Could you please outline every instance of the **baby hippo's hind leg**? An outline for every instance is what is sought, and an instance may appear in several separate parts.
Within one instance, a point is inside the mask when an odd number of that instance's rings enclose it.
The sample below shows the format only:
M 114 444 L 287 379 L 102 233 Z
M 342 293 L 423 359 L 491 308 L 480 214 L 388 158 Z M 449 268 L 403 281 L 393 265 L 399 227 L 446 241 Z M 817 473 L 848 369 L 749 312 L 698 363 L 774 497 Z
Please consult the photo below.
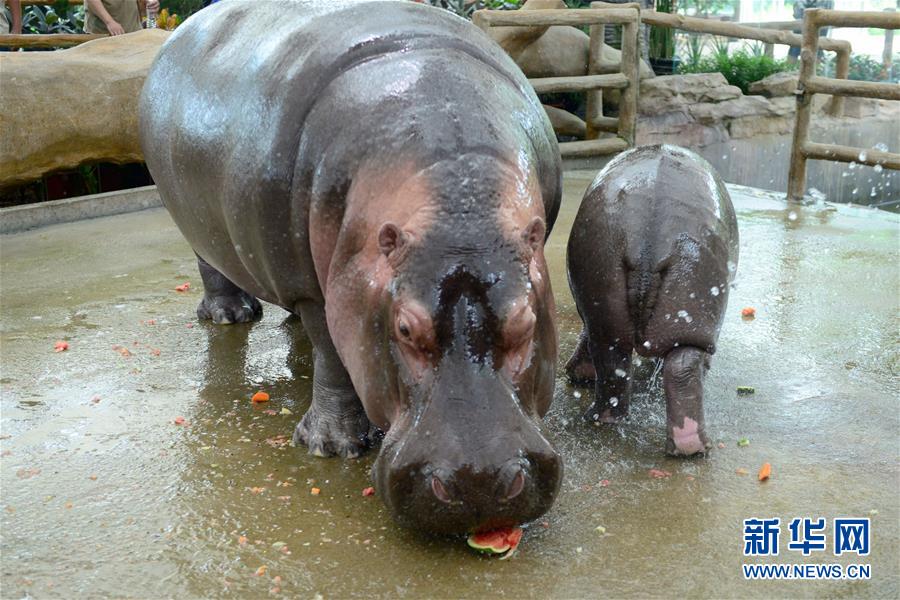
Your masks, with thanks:
M 596 373 L 595 392 L 595 399 L 583 416 L 590 422 L 617 423 L 628 415 L 631 388 L 632 354 L 632 349 L 606 343 L 590 342 L 590 353 Z
M 567 376 L 571 383 L 575 385 L 585 385 L 595 381 L 597 376 L 592 360 L 589 347 L 589 340 L 586 326 L 581 332 L 577 346 L 564 368 Z
M 197 309 L 197 315 L 200 320 L 211 320 L 217 324 L 227 324 L 248 322 L 262 318 L 262 306 L 258 299 L 243 290 L 210 265 L 202 258 L 198 256 L 198 266 L 204 287 L 204 297 Z
M 704 430 L 703 383 L 709 364 L 710 354 L 696 347 L 675 347 L 665 356 L 663 376 L 667 405 L 667 437 L 666 450 L 668 454 L 676 456 L 689 456 L 706 451 L 710 446 Z

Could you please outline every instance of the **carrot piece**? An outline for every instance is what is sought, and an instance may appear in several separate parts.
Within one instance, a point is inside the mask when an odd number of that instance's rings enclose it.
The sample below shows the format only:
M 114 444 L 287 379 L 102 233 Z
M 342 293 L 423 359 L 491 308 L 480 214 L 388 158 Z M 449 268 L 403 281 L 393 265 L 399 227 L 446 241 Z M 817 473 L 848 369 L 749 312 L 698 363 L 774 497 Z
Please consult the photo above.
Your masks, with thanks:
M 767 462 L 762 465 L 759 471 L 758 476 L 759 481 L 763 481 L 768 479 L 771 474 L 771 464 Z
M 177 416 L 172 422 L 176 425 L 183 425 L 185 422 L 185 418 L 182 416 Z
M 269 401 L 269 394 L 265 392 L 259 391 L 254 394 L 251 399 L 252 402 L 257 403 L 265 402 Z
M 362 490 L 362 496 L 367 497 L 375 495 L 375 491 L 374 487 L 367 487 Z
M 63 341 L 57 341 L 54 346 L 54 352 L 61 352 L 65 351 L 69 349 L 69 345 L 67 342 Z
M 752 307 L 744 307 L 741 312 L 741 316 L 746 319 L 751 319 L 755 318 L 756 309 Z
M 190 284 L 189 282 L 185 282 L 184 284 L 179 285 L 174 288 L 176 292 L 187 292 L 190 288 Z
M 310 493 L 313 495 L 319 495 L 321 491 L 320 488 L 316 487 L 312 487 L 314 488 L 311 488 Z

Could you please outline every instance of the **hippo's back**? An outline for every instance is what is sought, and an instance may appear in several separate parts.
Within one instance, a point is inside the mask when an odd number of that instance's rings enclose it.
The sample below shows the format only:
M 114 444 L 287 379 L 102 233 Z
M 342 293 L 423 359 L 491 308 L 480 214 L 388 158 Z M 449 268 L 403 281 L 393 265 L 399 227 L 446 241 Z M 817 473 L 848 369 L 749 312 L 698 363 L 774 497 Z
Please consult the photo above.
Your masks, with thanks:
M 298 156 L 308 116 L 323 92 L 347 70 L 383 56 L 414 56 L 418 50 L 457 49 L 488 65 L 497 78 L 518 89 L 539 108 L 526 80 L 507 56 L 471 24 L 449 13 L 409 2 L 370 0 L 226 0 L 195 14 L 176 30 L 161 50 L 147 78 L 140 104 L 140 128 L 143 153 L 166 207 L 196 252 L 238 285 L 258 297 L 291 308 L 297 300 L 322 298 L 310 255 L 308 231 L 309 198 L 312 174 L 319 166 L 315 155 Z M 362 122 L 333 123 L 336 130 L 356 127 L 361 138 L 366 136 Z
M 738 259 L 738 232 L 734 209 L 723 182 L 709 163 L 694 153 L 676 146 L 658 145 L 637 148 L 619 155 L 602 171 L 587 192 L 573 227 L 569 247 L 569 271 L 574 287 L 584 286 L 581 300 L 603 296 L 606 316 L 615 322 L 619 337 L 633 340 L 638 353 L 661 355 L 677 345 L 692 345 L 713 353 Z M 584 262 L 586 256 L 601 256 L 601 261 Z M 592 289 L 595 285 L 613 290 Z

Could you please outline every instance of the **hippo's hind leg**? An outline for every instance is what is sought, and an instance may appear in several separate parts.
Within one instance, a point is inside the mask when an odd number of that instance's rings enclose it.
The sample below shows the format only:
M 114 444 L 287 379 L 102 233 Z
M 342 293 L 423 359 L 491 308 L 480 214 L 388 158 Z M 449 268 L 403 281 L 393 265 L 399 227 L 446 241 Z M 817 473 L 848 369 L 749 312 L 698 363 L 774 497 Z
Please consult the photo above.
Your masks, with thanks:
M 668 454 L 678 456 L 689 456 L 706 451 L 710 446 L 704 430 L 703 383 L 709 364 L 710 354 L 695 347 L 684 346 L 674 348 L 665 356 L 663 378 L 667 404 L 667 439 L 666 450 Z
M 587 328 L 584 327 L 579 337 L 578 343 L 572 355 L 566 364 L 564 369 L 567 376 L 571 383 L 575 385 L 585 385 L 595 381 L 597 375 L 591 358 Z
M 632 348 L 605 341 L 602 336 L 598 336 L 593 332 L 589 332 L 590 353 L 596 374 L 595 389 L 595 399 L 584 415 L 587 420 L 592 422 L 617 423 L 628 415 L 631 388 L 632 362 Z
M 334 347 L 326 324 L 324 307 L 312 302 L 303 302 L 296 308 L 314 348 L 314 369 L 313 396 L 311 406 L 296 427 L 293 436 L 294 444 L 301 443 L 307 446 L 310 453 L 316 456 L 341 456 L 345 458 L 356 458 L 370 445 L 372 428 L 347 372 Z
M 204 287 L 204 297 L 197 309 L 197 317 L 202 320 L 211 320 L 217 324 L 243 323 L 259 319 L 262 315 L 262 306 L 258 299 L 243 290 L 232 282 L 198 255 L 198 266 Z

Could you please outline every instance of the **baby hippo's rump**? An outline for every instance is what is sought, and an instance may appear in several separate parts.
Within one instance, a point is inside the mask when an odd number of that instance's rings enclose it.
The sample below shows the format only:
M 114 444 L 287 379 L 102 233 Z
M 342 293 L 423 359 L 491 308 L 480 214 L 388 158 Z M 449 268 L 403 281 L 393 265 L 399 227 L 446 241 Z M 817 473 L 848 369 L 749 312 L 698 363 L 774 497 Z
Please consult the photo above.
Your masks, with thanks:
M 619 155 L 602 170 L 586 193 L 572 229 L 567 252 L 569 281 L 584 326 L 579 343 L 566 368 L 570 379 L 581 382 L 596 378 L 596 398 L 585 415 L 587 419 L 612 424 L 627 415 L 630 391 L 632 354 L 662 358 L 667 410 L 667 453 L 686 456 L 705 451 L 709 445 L 704 432 L 703 381 L 717 340 L 738 258 L 738 231 L 733 207 L 723 182 L 707 162 L 692 152 L 670 145 L 643 146 Z

